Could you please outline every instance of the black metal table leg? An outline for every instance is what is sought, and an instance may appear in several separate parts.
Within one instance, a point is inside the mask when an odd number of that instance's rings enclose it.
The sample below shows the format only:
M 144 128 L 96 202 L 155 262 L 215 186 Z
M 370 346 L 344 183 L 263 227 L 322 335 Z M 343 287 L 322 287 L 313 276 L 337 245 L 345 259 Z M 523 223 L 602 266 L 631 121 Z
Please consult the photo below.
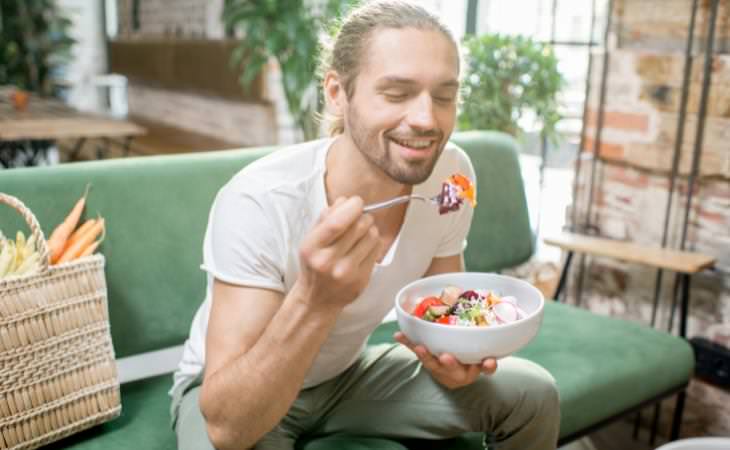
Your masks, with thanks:
M 684 273 L 680 275 L 681 281 L 682 291 L 681 298 L 680 325 L 679 334 L 681 338 L 686 338 L 689 306 L 690 277 L 690 274 Z
M 133 137 L 134 136 L 128 136 L 124 138 L 123 149 L 123 156 L 125 157 L 129 156 L 131 144 Z
M 654 412 L 652 422 L 652 427 L 650 437 L 650 441 L 649 441 L 652 446 L 655 444 L 658 426 L 661 410 L 661 400 L 654 404 Z
M 560 277 L 558 285 L 553 296 L 553 299 L 558 300 L 561 293 L 564 288 L 567 279 L 567 275 L 569 272 L 569 268 L 572 261 L 573 255 L 573 251 L 569 251 L 562 271 Z
M 689 305 L 690 279 L 690 274 L 686 273 L 680 274 L 681 296 L 680 314 L 679 335 L 686 340 Z M 686 396 L 686 391 L 682 391 L 677 395 L 677 399 L 675 407 L 670 436 L 670 442 L 679 438 L 681 424 Z
M 100 144 L 97 145 L 96 152 L 96 156 L 97 160 L 104 159 L 105 155 L 109 156 L 110 148 L 110 139 L 104 136 L 101 140 Z
M 82 137 L 77 140 L 72 150 L 69 155 L 69 159 L 70 161 L 74 161 L 78 156 L 78 155 L 82 149 L 87 139 Z
M 680 430 L 683 412 L 685 400 L 686 392 L 682 391 L 677 395 L 677 399 L 675 407 L 671 430 L 670 435 L 670 441 L 678 440 L 679 436 Z

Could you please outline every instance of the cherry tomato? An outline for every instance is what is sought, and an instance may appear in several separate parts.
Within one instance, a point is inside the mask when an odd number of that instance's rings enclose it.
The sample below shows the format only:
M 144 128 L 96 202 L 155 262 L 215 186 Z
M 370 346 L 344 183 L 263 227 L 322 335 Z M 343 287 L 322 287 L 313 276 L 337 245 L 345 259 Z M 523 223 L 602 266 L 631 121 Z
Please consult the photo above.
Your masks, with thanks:
M 413 315 L 417 317 L 422 318 L 430 306 L 435 305 L 443 304 L 438 297 L 427 297 L 421 301 L 416 307 L 413 311 Z

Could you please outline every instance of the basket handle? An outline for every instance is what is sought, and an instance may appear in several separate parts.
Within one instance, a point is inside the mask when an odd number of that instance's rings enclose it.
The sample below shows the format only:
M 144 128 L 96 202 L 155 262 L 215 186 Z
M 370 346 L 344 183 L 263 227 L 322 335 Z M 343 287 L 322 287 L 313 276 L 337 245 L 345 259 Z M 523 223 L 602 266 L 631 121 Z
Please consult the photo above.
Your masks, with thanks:
M 13 196 L 6 194 L 0 192 L 0 204 L 5 204 L 15 209 L 23 217 L 30 228 L 32 235 L 35 236 L 36 243 L 40 254 L 40 266 L 41 272 L 47 272 L 49 263 L 49 249 L 43 232 L 34 214 L 26 207 L 24 203 L 17 198 Z

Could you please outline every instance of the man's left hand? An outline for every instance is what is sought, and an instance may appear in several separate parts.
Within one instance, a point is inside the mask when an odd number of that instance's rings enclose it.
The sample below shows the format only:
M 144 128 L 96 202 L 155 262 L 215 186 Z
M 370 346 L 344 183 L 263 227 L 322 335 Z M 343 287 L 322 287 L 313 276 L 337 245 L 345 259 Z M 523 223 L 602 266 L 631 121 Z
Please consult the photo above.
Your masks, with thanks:
M 480 364 L 462 364 L 452 355 L 448 353 L 443 353 L 437 356 L 432 354 L 422 345 L 416 345 L 409 341 L 405 335 L 401 332 L 396 332 L 394 335 L 395 340 L 407 347 L 414 352 L 422 363 L 430 372 L 433 377 L 441 384 L 450 389 L 454 389 L 468 385 L 474 382 L 478 377 L 482 373 L 489 375 L 493 374 L 497 368 L 497 361 L 493 358 L 487 358 Z

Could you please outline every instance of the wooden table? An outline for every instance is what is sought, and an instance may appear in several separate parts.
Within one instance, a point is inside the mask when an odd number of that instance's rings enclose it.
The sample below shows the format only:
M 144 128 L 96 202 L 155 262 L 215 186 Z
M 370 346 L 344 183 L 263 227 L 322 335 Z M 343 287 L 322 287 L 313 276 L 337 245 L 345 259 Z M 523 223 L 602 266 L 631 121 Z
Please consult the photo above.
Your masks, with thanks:
M 134 137 L 146 133 L 145 129 L 127 120 L 110 118 L 105 116 L 81 112 L 66 105 L 59 100 L 31 95 L 27 110 L 20 112 L 15 110 L 9 99 L 12 88 L 0 88 L 0 164 L 7 167 L 11 160 L 2 157 L 3 153 L 12 156 L 19 152 L 28 151 L 32 152 L 31 165 L 38 155 L 51 144 L 61 139 L 71 139 L 76 141 L 71 151 L 70 160 L 75 158 L 87 139 L 100 138 L 104 145 L 98 148 L 96 157 L 101 159 L 113 141 L 120 139 L 125 157 L 128 153 L 131 141 Z
M 675 250 L 604 238 L 587 236 L 568 232 L 564 232 L 557 236 L 544 238 L 544 242 L 549 245 L 556 246 L 568 252 L 565 264 L 562 271 L 554 297 L 558 297 L 564 287 L 574 252 L 595 256 L 606 257 L 626 262 L 639 264 L 664 270 L 674 271 L 680 275 L 682 290 L 682 299 L 680 317 L 680 328 L 679 333 L 681 337 L 686 337 L 686 331 L 689 300 L 689 287 L 691 275 L 714 266 L 716 261 L 715 257 L 695 252 Z

